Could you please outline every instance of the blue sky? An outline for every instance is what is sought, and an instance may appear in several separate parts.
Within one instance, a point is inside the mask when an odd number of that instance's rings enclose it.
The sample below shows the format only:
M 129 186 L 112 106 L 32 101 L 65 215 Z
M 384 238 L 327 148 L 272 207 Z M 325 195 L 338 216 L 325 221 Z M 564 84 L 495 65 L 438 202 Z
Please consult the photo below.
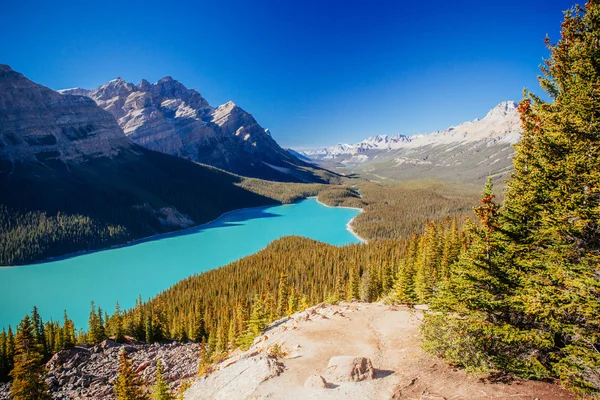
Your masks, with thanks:
M 542 40 L 548 33 L 553 41 L 558 40 L 562 11 L 574 5 L 573 1 L 546 0 L 460 1 L 330 1 L 326 0 L 218 1 L 58 1 L 3 0 L 0 16 L 0 63 L 8 64 L 31 79 L 54 89 L 73 87 L 93 88 L 118 76 L 135 83 L 144 78 L 152 82 L 168 75 L 197 90 L 214 106 L 231 100 L 253 114 L 262 126 L 270 128 L 280 145 L 301 148 L 355 141 L 377 134 L 429 132 L 481 116 L 503 100 L 519 100 L 524 86 L 539 92 L 536 76 L 542 59 L 548 54 Z

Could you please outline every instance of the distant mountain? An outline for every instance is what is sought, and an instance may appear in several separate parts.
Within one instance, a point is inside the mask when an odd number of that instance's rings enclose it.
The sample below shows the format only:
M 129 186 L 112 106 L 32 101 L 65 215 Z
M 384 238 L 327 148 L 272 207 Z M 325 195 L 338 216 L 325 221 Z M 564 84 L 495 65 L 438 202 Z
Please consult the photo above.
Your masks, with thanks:
M 240 175 L 280 181 L 305 182 L 322 181 L 323 171 L 315 171 L 315 167 L 299 159 L 279 146 L 268 131 L 261 127 L 251 114 L 231 102 L 214 108 L 195 90 L 189 89 L 171 77 L 166 77 L 153 84 L 145 80 L 136 85 L 126 82 L 119 77 L 93 90 L 75 88 L 58 91 L 63 94 L 74 94 L 87 96 L 113 115 L 126 135 L 136 143 L 149 149 L 214 166 Z
M 488 112 L 484 118 L 465 122 L 447 129 L 426 134 L 418 134 L 410 136 L 399 134 L 391 136 L 385 135 L 378 135 L 354 144 L 340 144 L 324 149 L 299 153 L 328 168 L 342 168 L 346 172 L 351 171 L 386 178 L 404 179 L 437 178 L 466 181 L 477 181 L 493 174 L 499 179 L 506 176 L 512 165 L 513 145 L 519 141 L 521 125 L 516 103 L 511 101 L 501 103 Z
M 103 247 L 158 233 L 171 231 L 214 219 L 222 213 L 233 209 L 276 203 L 270 199 L 253 193 L 238 186 L 242 178 L 220 170 L 143 148 L 126 137 L 112 115 L 98 106 L 90 98 L 74 95 L 63 95 L 31 81 L 6 65 L 0 65 L 0 265 L 21 264 L 77 251 Z M 198 96 L 195 104 L 202 104 Z

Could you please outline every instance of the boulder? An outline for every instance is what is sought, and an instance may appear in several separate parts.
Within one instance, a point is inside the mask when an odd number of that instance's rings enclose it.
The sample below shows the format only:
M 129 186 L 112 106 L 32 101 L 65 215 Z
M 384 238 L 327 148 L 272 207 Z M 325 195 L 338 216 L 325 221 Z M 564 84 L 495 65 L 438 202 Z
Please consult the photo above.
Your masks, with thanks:
M 345 382 L 356 382 L 366 380 L 374 379 L 374 369 L 370 359 L 365 357 L 351 356 L 336 356 L 331 358 L 326 369 L 325 378 L 328 382 L 334 382 L 338 383 Z

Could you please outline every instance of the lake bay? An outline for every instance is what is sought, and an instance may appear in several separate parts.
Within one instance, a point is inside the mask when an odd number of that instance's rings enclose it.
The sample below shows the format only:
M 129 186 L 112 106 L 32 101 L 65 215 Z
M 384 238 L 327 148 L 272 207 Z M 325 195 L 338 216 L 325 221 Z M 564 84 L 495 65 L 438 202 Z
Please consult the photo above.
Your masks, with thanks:
M 114 311 L 115 302 L 119 301 L 122 309 L 132 307 L 139 294 L 146 300 L 186 277 L 222 266 L 258 251 L 274 240 L 289 235 L 298 235 L 336 245 L 342 245 L 359 242 L 358 238 L 348 231 L 346 226 L 360 211 L 355 209 L 327 207 L 319 204 L 314 197 L 294 204 L 239 210 L 224 215 L 211 223 L 170 234 L 157 236 L 120 247 L 68 257 L 43 263 L 0 269 L 0 327 L 15 326 L 36 304 L 44 320 L 62 320 L 65 308 L 77 327 L 86 329 L 91 300 L 110 313 Z

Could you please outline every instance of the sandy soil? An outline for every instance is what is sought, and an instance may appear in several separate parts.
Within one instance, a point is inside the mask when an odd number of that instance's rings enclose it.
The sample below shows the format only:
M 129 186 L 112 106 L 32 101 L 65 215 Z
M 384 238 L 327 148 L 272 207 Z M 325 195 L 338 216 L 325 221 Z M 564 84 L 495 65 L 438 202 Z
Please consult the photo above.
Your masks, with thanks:
M 316 307 L 312 312 L 296 314 L 289 320 L 266 331 L 262 340 L 253 347 L 265 349 L 278 342 L 291 354 L 282 360 L 286 368 L 283 373 L 260 384 L 251 398 L 260 399 L 452 399 L 539 399 L 543 400 L 574 399 L 572 395 L 556 384 L 541 382 L 514 380 L 509 382 L 493 383 L 448 366 L 443 361 L 431 356 L 420 348 L 419 329 L 422 314 L 418 311 L 378 304 L 346 303 L 338 306 Z M 323 375 L 330 357 L 345 355 L 369 357 L 376 371 L 375 380 L 355 383 L 345 383 L 332 388 L 304 388 L 304 381 L 313 374 Z

